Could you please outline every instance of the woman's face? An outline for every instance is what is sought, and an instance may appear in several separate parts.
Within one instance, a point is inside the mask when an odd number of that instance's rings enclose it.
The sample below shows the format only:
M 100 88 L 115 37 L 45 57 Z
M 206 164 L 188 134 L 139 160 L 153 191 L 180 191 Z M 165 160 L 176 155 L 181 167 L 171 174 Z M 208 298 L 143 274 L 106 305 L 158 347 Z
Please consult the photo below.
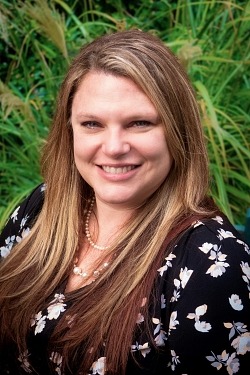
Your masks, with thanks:
M 156 191 L 165 179 L 169 172 L 172 164 L 172 159 L 166 141 L 162 124 L 156 109 L 144 92 L 130 79 L 99 72 L 89 72 L 83 79 L 73 100 L 72 109 L 72 121 L 75 164 L 82 177 L 93 189 L 96 195 L 96 200 L 116 207 L 135 208 Z

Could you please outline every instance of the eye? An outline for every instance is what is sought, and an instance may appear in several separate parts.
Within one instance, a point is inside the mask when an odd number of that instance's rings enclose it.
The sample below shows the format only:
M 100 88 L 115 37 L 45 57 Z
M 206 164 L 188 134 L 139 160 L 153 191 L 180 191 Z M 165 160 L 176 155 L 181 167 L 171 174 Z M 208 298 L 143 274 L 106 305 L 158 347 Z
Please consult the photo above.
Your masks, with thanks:
M 86 128 L 89 129 L 95 129 L 101 127 L 101 126 L 98 122 L 94 121 L 85 121 L 81 123 L 81 126 Z
M 150 121 L 142 120 L 137 120 L 139 121 L 134 121 L 132 124 L 132 126 L 137 127 L 145 127 L 152 126 L 152 123 Z

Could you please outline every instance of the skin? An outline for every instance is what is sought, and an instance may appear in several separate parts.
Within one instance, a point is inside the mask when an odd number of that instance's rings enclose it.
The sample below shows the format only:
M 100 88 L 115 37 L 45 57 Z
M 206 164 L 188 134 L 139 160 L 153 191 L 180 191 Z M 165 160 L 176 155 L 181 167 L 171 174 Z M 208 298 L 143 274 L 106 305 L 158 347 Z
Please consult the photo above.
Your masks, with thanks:
M 139 206 L 160 186 L 167 176 L 173 162 L 165 138 L 163 126 L 156 109 L 144 92 L 131 79 L 98 72 L 89 72 L 83 79 L 73 100 L 71 122 L 72 120 L 75 164 L 80 174 L 95 191 L 97 208 L 104 205 L 117 210 L 125 209 L 132 210 Z
M 130 217 L 132 212 L 157 190 L 169 173 L 172 163 L 172 157 L 169 151 L 165 137 L 163 125 L 156 109 L 144 92 L 131 79 L 93 71 L 88 73 L 82 81 L 73 99 L 71 119 L 73 134 L 74 157 L 76 166 L 81 176 L 93 188 L 96 198 L 96 202 L 93 208 L 94 214 L 90 215 L 89 228 L 92 240 L 99 245 L 108 246 L 114 242 L 120 230 Z M 83 242 L 78 250 L 77 259 L 77 265 L 91 277 L 83 279 L 72 272 L 68 280 L 66 291 L 69 292 L 87 284 L 92 280 L 92 272 L 98 268 L 100 263 L 109 262 L 105 251 L 95 250 L 84 237 Z

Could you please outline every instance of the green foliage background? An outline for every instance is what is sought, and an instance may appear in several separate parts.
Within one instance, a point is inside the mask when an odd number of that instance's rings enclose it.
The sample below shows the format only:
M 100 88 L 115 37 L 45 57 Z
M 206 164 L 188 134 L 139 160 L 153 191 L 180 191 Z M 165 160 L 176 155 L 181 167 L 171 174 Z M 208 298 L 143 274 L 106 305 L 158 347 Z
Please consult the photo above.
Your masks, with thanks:
M 70 62 L 81 46 L 100 35 L 118 30 L 136 28 L 156 34 L 177 54 L 187 70 L 196 91 L 206 136 L 210 160 L 211 180 L 211 193 L 220 207 L 229 217 L 234 224 L 244 224 L 246 210 L 250 205 L 250 112 L 250 78 L 249 74 L 250 56 L 250 1 L 191 1 L 187 0 L 171 1 L 153 1 L 149 0 L 133 1 L 101 0 L 97 1 L 27 0 L 0 0 L 0 201 L 0 229 L 16 205 L 41 181 L 39 166 L 39 153 L 49 128 L 59 86 Z

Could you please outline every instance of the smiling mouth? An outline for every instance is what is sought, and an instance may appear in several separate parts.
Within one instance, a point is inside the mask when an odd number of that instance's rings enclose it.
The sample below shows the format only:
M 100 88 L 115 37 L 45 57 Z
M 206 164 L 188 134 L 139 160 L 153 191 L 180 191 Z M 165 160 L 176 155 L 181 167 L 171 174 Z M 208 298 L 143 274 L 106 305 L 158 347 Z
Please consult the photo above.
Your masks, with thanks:
M 115 174 L 124 174 L 134 169 L 139 166 L 134 165 L 130 165 L 130 166 L 119 167 L 107 166 L 101 166 L 101 167 L 106 173 Z

